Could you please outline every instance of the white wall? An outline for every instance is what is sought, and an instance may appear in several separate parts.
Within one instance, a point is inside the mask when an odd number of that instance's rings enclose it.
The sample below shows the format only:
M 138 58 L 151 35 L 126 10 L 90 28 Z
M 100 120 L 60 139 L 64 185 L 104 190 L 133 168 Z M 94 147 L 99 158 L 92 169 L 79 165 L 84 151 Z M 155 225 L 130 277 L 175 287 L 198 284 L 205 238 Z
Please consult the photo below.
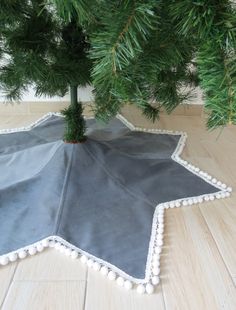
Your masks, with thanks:
M 46 97 L 36 97 L 34 96 L 34 92 L 32 88 L 30 88 L 28 92 L 23 96 L 22 101 L 29 102 L 66 102 L 70 100 L 69 94 L 68 94 L 64 97 L 54 97 L 50 98 Z M 92 86 L 87 86 L 89 87 L 79 88 L 78 91 L 78 97 L 80 101 L 84 102 L 93 101 Z M 203 104 L 202 97 L 202 93 L 199 87 L 193 93 L 195 94 L 195 98 L 189 101 L 190 104 Z M 2 95 L 0 91 L 0 102 L 4 102 L 4 98 L 3 93 Z
M 32 88 L 30 88 L 28 92 L 22 97 L 22 101 L 29 102 L 46 102 L 44 101 L 53 102 L 62 102 L 69 101 L 70 99 L 70 97 L 68 93 L 65 97 L 54 97 L 50 98 L 42 96 L 43 97 L 36 97 L 34 96 L 34 92 Z M 83 101 L 91 101 L 93 100 L 92 87 L 88 86 L 89 87 L 79 88 L 78 91 L 78 96 L 79 100 Z M 0 91 L 0 102 L 4 102 L 5 101 L 4 96 Z

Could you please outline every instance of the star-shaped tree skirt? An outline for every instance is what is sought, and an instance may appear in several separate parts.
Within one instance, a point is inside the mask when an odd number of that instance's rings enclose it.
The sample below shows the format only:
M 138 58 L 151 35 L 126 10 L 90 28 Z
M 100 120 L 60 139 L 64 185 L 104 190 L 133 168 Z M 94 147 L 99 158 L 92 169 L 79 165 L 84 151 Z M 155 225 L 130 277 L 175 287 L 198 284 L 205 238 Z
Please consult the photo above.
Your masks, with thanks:
M 136 288 L 139 293 L 153 293 L 153 286 L 159 283 L 160 266 L 159 261 L 163 243 L 164 219 L 164 209 L 190 205 L 229 196 L 232 189 L 179 157 L 184 145 L 186 137 L 185 133 L 136 128 L 120 115 L 104 128 L 93 119 L 87 119 L 87 142 L 79 144 L 68 144 L 63 142 L 64 118 L 55 113 L 50 113 L 36 123 L 26 128 L 1 131 L 0 142 L 0 264 L 3 265 L 36 253 L 48 247 L 52 247 L 75 259 L 80 258 L 82 262 L 105 275 L 127 289 Z

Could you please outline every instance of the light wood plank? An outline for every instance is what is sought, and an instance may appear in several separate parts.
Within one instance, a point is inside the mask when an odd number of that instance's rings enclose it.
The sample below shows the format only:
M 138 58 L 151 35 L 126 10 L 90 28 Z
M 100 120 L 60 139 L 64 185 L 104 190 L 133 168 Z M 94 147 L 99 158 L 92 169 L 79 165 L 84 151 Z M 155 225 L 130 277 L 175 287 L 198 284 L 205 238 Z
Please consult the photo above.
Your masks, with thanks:
M 41 281 L 71 281 L 86 280 L 86 273 L 87 267 L 82 264 L 79 259 L 74 260 L 59 252 L 54 249 L 48 249 L 43 252 L 36 255 L 23 260 L 19 264 L 17 270 L 15 274 L 14 280 Z
M 1 304 L 3 303 L 5 296 L 8 290 L 17 266 L 17 263 L 13 263 L 6 266 L 1 266 L 0 269 L 0 307 L 1 309 Z
M 87 294 L 85 310 L 119 310 L 123 309 L 132 310 L 145 310 L 143 309 L 154 310 L 158 309 L 160 310 L 165 309 L 163 298 L 161 290 L 161 286 L 159 286 L 155 294 L 151 295 L 139 295 L 135 290 L 127 291 L 123 288 L 118 287 L 118 285 L 114 282 L 112 282 L 105 278 L 99 273 L 89 269 L 88 275 Z
M 193 310 L 206 309 L 210 310 L 223 309 L 235 309 L 236 303 L 236 290 L 215 243 L 198 207 L 187 207 L 180 209 L 167 210 L 166 215 L 165 248 L 161 265 L 163 282 L 163 292 L 165 300 L 166 309 L 171 310 L 175 309 L 186 310 Z
M 213 237 L 215 241 L 232 278 L 236 278 L 236 212 L 235 205 L 232 198 L 231 199 L 216 201 L 212 204 L 208 204 L 205 206 L 201 206 L 201 211 L 205 219 Z
M 83 310 L 84 298 L 85 287 L 86 283 L 81 281 L 77 282 L 71 282 L 67 281 L 65 282 L 13 282 L 6 299 L 3 305 L 2 310 L 53 310 L 51 309 L 60 310 Z

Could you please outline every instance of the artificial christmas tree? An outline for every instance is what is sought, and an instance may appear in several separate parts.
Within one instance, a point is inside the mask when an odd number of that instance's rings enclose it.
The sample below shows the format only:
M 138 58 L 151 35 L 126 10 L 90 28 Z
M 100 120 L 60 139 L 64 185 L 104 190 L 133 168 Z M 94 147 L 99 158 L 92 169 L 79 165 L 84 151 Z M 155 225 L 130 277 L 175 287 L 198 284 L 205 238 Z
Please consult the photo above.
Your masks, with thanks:
M 212 111 L 208 126 L 213 127 L 235 121 L 235 65 L 229 66 L 235 56 L 235 19 L 233 6 L 227 1 L 110 1 L 54 0 L 50 2 L 31 0 L 2 0 L 0 4 L 1 42 L 1 54 L 6 63 L 1 66 L 0 82 L 9 99 L 18 99 L 32 82 L 38 95 L 63 95 L 71 88 L 71 104 L 62 117 L 58 114 L 50 113 L 29 127 L 0 131 L 0 266 L 37 253 L 50 246 L 75 259 L 80 257 L 82 262 L 105 275 L 127 289 L 136 288 L 138 293 L 152 293 L 160 280 L 160 255 L 162 251 L 164 226 L 165 209 L 191 205 L 228 197 L 232 189 L 225 184 L 180 157 L 187 134 L 162 130 L 137 128 L 117 113 L 125 103 L 136 104 L 150 119 L 155 120 L 163 107 L 169 112 L 191 94 L 185 87 L 197 85 L 199 80 L 205 88 L 209 107 Z M 84 120 L 81 106 L 77 99 L 77 86 L 86 84 L 91 81 L 95 89 L 95 112 L 97 117 L 107 120 L 116 115 L 104 128 L 92 118 Z M 87 139 L 85 143 L 76 143 L 85 141 L 85 126 Z
M 96 117 L 106 120 L 115 116 L 121 109 L 124 104 L 134 104 L 141 108 L 144 114 L 152 120 L 158 119 L 160 110 L 164 109 L 169 113 L 179 104 L 188 100 L 191 95 L 191 89 L 200 83 L 205 95 L 205 106 L 209 113 L 208 128 L 214 128 L 236 123 L 236 52 L 236 14 L 235 3 L 229 0 L 209 1 L 204 0 L 194 1 L 187 0 L 179 1 L 172 0 L 164 1 L 136 1 L 132 0 L 110 1 L 53 0 L 47 2 L 38 0 L 28 1 L 11 0 L 7 1 L 3 0 L 0 5 L 1 39 L 1 54 L 3 58 L 8 54 L 8 64 L 1 68 L 0 82 L 9 99 L 18 99 L 29 84 L 34 83 L 37 95 L 64 95 L 70 86 L 74 95 L 77 85 L 84 85 L 89 82 L 91 72 L 94 89 Z M 74 113 L 68 111 L 67 116 L 69 127 L 65 140 L 83 140 L 83 119 L 79 117 L 81 129 L 76 132 L 73 124 L 76 119 L 69 121 Z M 71 138 L 71 132 L 76 133 Z M 80 113 L 81 107 L 76 114 Z
M 67 125 L 64 137 L 66 141 L 76 142 L 84 140 L 85 127 L 85 123 L 82 116 L 82 107 L 77 98 L 77 90 L 78 86 L 86 86 L 90 81 L 91 60 L 87 56 L 89 46 L 85 32 L 72 15 L 70 21 L 66 22 L 60 18 L 52 7 L 43 7 L 43 1 L 34 0 L 30 1 L 1 1 L 0 6 L 0 18 L 1 32 L 0 34 L 2 63 L 0 73 L 0 84 L 2 89 L 6 94 L 6 99 L 11 100 L 20 100 L 23 93 L 28 90 L 28 86 L 33 85 L 36 96 L 47 95 L 47 96 L 64 95 L 70 90 L 71 96 L 71 106 L 63 111 Z
M 157 119 L 161 109 L 165 109 L 169 113 L 178 105 L 187 100 L 191 94 L 191 88 L 200 83 L 205 95 L 205 107 L 209 114 L 208 123 L 209 129 L 236 123 L 236 8 L 235 1 L 225 0 L 200 0 L 196 1 L 184 0 L 136 1 L 132 0 L 112 1 L 99 1 L 53 0 L 59 11 L 65 19 L 70 19 L 70 13 L 74 10 L 78 13 L 77 17 L 80 22 L 86 25 L 91 25 L 90 34 L 91 47 L 90 54 L 94 62 L 92 73 L 92 82 L 95 88 L 96 110 L 98 116 L 104 119 L 116 115 L 124 104 L 134 104 L 141 108 L 146 116 L 153 120 Z

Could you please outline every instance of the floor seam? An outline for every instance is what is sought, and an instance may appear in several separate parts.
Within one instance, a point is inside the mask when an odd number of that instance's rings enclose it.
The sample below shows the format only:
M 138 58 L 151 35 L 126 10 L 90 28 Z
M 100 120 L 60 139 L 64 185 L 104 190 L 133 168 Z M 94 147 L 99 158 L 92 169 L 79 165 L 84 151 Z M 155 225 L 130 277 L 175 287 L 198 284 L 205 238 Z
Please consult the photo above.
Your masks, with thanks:
M 1 304 L 0 305 L 0 309 L 3 309 L 3 307 L 7 298 L 9 294 L 9 292 L 11 289 L 11 287 L 14 281 L 13 280 L 16 273 L 16 271 L 18 267 L 19 263 L 17 262 L 16 266 L 13 273 L 11 277 L 11 279 L 6 292 Z
M 85 283 L 87 284 L 85 284 L 84 295 L 83 305 L 82 309 L 85 310 L 86 310 L 87 296 L 88 288 L 87 290 L 88 284 L 88 267 L 86 270 L 86 279 Z
M 233 284 L 234 282 L 234 280 L 226 263 L 223 256 L 222 255 L 215 238 L 205 217 L 202 211 L 200 205 L 199 207 L 200 213 L 205 223 L 207 228 L 211 235 L 213 241 L 216 246 L 217 250 L 217 251 L 219 254 L 221 258 L 227 272 L 229 276 L 232 281 Z

